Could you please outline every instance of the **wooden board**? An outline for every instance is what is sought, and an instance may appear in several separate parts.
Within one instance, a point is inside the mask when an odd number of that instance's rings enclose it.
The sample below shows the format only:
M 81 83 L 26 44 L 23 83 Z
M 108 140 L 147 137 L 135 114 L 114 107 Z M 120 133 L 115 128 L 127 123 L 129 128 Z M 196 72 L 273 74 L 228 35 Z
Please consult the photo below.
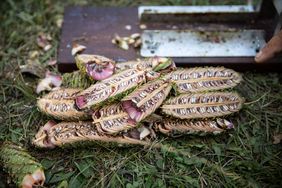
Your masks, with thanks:
M 87 46 L 87 49 L 83 52 L 85 53 L 102 55 L 118 61 L 123 60 L 132 60 L 140 57 L 139 52 L 132 48 L 126 51 L 119 48 L 110 42 L 116 34 L 117 34 L 123 37 L 129 36 L 133 33 L 140 32 L 138 16 L 138 11 L 136 7 L 69 7 L 65 9 L 64 20 L 58 52 L 58 67 L 60 72 L 70 72 L 76 69 L 73 56 L 71 54 L 72 43 L 78 43 Z M 212 58 L 206 57 L 198 58 L 200 57 L 178 58 L 173 58 L 178 66 L 183 66 L 187 67 L 196 66 L 225 66 L 240 71 L 252 70 L 263 71 L 282 71 L 282 58 L 280 57 L 273 60 L 267 63 L 259 64 L 255 63 L 253 57 L 216 57 Z M 264 19 L 262 15 L 258 21 L 252 20 L 250 22 L 238 23 L 225 23 L 221 25 L 213 23 L 182 23 L 176 26 L 180 29 L 196 29 L 198 28 L 211 30 L 217 28 L 262 29 L 266 30 L 266 38 L 269 39 L 272 34 L 272 27 L 274 20 L 271 15 Z M 146 23 L 148 29 L 172 29 L 176 25 L 173 23 L 160 23 L 154 22 L 152 23 Z M 124 29 L 126 25 L 131 25 L 131 30 Z
M 71 53 L 72 44 L 75 42 L 86 46 L 88 48 L 82 53 L 97 54 L 102 55 L 117 60 L 129 60 L 136 59 L 138 56 L 133 48 L 126 51 L 118 48 L 110 42 L 116 34 L 117 34 L 123 37 L 128 36 L 133 33 L 140 32 L 139 27 L 139 23 L 137 13 L 137 8 L 131 8 L 95 7 L 68 7 L 65 11 L 61 37 L 58 53 L 58 67 L 61 72 L 69 72 L 76 68 L 73 57 Z M 125 25 L 131 25 L 132 29 L 130 30 L 125 29 Z

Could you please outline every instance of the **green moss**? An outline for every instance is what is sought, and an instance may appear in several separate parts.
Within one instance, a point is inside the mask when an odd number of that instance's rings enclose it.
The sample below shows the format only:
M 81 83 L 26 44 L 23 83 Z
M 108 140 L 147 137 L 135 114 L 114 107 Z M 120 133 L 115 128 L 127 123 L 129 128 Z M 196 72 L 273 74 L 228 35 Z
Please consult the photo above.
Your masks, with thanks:
M 86 67 L 84 62 L 80 61 L 78 57 L 76 55 L 75 60 L 77 67 L 79 70 L 83 75 L 87 75 Z
M 65 87 L 76 88 L 80 88 L 85 89 L 89 87 L 91 87 L 89 86 L 95 83 L 95 82 L 89 79 L 89 77 L 83 74 L 79 71 L 74 71 L 76 72 L 68 73 L 63 74 L 62 79 L 63 79 L 62 84 Z

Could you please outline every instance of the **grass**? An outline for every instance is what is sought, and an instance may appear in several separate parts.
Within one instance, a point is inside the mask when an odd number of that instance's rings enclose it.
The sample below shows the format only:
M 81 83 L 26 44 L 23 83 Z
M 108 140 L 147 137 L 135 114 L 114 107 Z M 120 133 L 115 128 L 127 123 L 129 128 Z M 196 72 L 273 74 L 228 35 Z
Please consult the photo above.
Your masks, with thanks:
M 25 146 L 44 166 L 46 170 L 46 187 L 125 187 L 129 188 L 136 187 L 282 187 L 282 163 L 281 144 L 273 144 L 273 136 L 282 132 L 282 92 L 281 75 L 274 73 L 260 74 L 248 72 L 243 75 L 245 81 L 236 88 L 246 100 L 243 110 L 231 117 L 236 126 L 234 130 L 222 135 L 201 137 L 193 136 L 187 136 L 179 138 L 168 138 L 160 136 L 161 143 L 167 147 L 159 149 L 137 147 L 129 148 L 109 148 L 102 146 L 73 149 L 37 150 L 29 142 L 39 127 L 46 122 L 47 117 L 38 112 L 35 106 L 37 96 L 34 91 L 38 79 L 32 79 L 19 73 L 19 65 L 24 65 L 29 57 L 29 51 L 36 50 L 41 52 L 37 60 L 44 65 L 48 59 L 55 58 L 59 39 L 59 29 L 56 25 L 56 20 L 61 17 L 65 6 L 75 4 L 75 1 L 64 2 L 49 0 L 43 1 L 27 0 L 19 2 L 8 0 L 1 3 L 0 62 L 0 141 L 10 140 Z M 196 1 L 173 0 L 153 1 L 127 1 L 123 0 L 97 1 L 79 1 L 79 5 L 116 5 L 163 4 L 169 5 L 174 4 L 209 4 L 213 2 L 217 4 L 226 4 L 227 1 L 210 1 L 206 0 Z M 39 32 L 49 33 L 53 37 L 51 50 L 47 53 L 43 53 L 36 45 L 36 39 Z M 13 186 L 7 184 L 7 175 L 0 170 L 0 187 Z

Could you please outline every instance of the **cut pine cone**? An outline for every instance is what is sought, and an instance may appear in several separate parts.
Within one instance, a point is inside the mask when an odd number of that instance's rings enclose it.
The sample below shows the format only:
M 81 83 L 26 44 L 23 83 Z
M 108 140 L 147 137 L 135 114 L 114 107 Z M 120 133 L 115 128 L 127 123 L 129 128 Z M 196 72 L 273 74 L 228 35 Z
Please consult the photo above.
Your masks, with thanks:
M 97 83 L 91 86 L 80 93 L 76 99 L 76 104 L 79 109 L 83 109 L 88 108 L 100 106 L 110 101 L 111 102 L 119 100 L 130 92 L 136 87 L 145 83 L 151 80 L 154 80 L 160 77 L 162 72 L 174 70 L 175 66 L 174 62 L 170 59 L 166 58 L 151 58 L 151 59 L 139 61 L 136 65 L 132 65 L 133 68 L 122 70 L 126 66 L 119 66 L 120 72 L 118 72 L 112 76 Z M 128 66 L 131 66 L 129 63 Z
M 53 148 L 57 146 L 59 147 L 78 146 L 81 144 L 86 143 L 96 144 L 99 143 L 106 143 L 123 146 L 124 145 L 146 145 L 144 146 L 150 145 L 151 141 L 150 140 L 150 136 L 151 132 L 145 127 L 136 128 L 124 133 L 115 136 L 109 135 L 99 132 L 96 126 L 92 124 L 93 123 L 89 121 L 71 122 L 62 122 L 57 124 L 53 121 L 49 121 L 42 127 L 40 129 L 36 135 L 34 141 L 33 139 L 33 144 L 38 147 L 45 148 Z
M 134 121 L 139 122 L 143 120 L 151 114 L 155 112 L 157 108 L 161 105 L 168 95 L 172 87 L 172 84 L 167 81 L 163 80 L 156 80 L 145 84 L 124 98 L 122 100 L 122 105 L 125 110 Z
M 76 104 L 79 109 L 91 108 L 91 107 L 100 105 L 98 104 L 104 103 L 111 98 L 111 99 L 115 100 L 121 98 L 117 96 L 124 96 L 125 93 L 143 83 L 146 81 L 145 75 L 145 71 L 140 70 L 136 69 L 130 69 L 123 71 L 114 75 L 111 77 L 93 85 L 79 93 L 77 97 L 76 98 Z
M 237 112 L 241 109 L 243 103 L 243 99 L 235 92 L 211 92 L 209 93 L 205 93 L 183 94 L 169 99 L 161 106 L 162 110 L 165 114 L 173 116 L 177 118 L 184 119 L 205 118 L 214 117 L 218 117 L 228 115 Z
M 233 124 L 227 120 L 225 119 L 206 120 L 184 120 L 168 118 L 164 118 L 162 122 L 155 122 L 154 125 L 155 129 L 162 133 L 170 136 L 174 136 L 187 134 L 200 135 L 213 134 L 217 134 L 221 133 L 226 130 L 229 129 L 233 128 Z
M 81 91 L 81 89 L 65 88 L 54 91 L 53 91 L 39 99 L 38 98 L 37 105 L 40 111 L 56 119 L 65 120 L 80 120 L 91 119 L 91 112 L 89 111 L 81 111 L 77 110 L 77 108 L 75 104 L 75 98 L 77 94 Z
M 166 79 L 170 79 L 174 83 L 176 84 L 177 88 L 177 92 L 182 93 L 186 93 L 205 92 L 209 91 L 226 89 L 235 87 L 239 83 L 241 82 L 241 78 L 240 74 L 231 69 L 227 69 L 223 67 L 198 67 L 194 68 L 184 69 L 179 69 L 170 73 L 164 76 Z
M 78 89 L 63 89 L 52 92 L 38 100 L 38 106 L 41 111 L 57 119 L 68 121 L 59 123 L 49 122 L 40 129 L 33 142 L 36 146 L 51 148 L 57 146 L 62 146 L 88 142 L 103 142 L 123 144 L 131 144 L 148 145 L 155 136 L 154 131 L 144 125 L 153 125 L 158 131 L 168 135 L 183 134 L 194 134 L 220 133 L 234 125 L 225 119 L 213 119 L 222 116 L 226 116 L 239 111 L 244 101 L 236 92 L 215 91 L 233 88 L 241 82 L 241 76 L 235 71 L 221 67 L 212 67 L 181 69 L 176 70 L 174 62 L 169 58 L 163 58 L 157 57 L 134 61 L 119 63 L 105 57 L 96 55 L 79 54 L 74 57 L 82 75 L 78 72 L 65 75 L 65 85 Z M 78 88 L 85 88 L 89 83 L 83 81 L 85 73 L 95 80 L 100 80 L 83 90 Z M 159 117 L 161 111 L 167 117 Z M 93 122 L 82 120 L 88 120 L 92 116 Z M 175 119 L 167 118 L 172 115 Z M 172 87 L 176 91 L 171 93 Z M 188 119 L 201 119 L 199 120 L 186 120 Z
M 117 103 L 112 105 L 106 106 L 102 108 L 98 111 L 94 113 L 93 114 L 92 119 L 93 117 L 93 124 L 96 126 L 100 133 L 109 134 L 117 134 L 125 131 L 132 128 L 137 127 L 137 123 L 134 120 L 133 121 L 125 110 L 123 110 L 121 103 Z
M 114 74 L 115 68 L 115 62 L 111 59 L 98 55 L 80 54 L 75 56 L 76 64 L 79 69 L 83 74 L 87 74 L 91 80 L 103 80 L 110 77 Z
M 28 152 L 19 146 L 13 143 L 9 142 L 4 142 L 0 149 L 0 159 L 2 164 L 4 168 L 11 177 L 12 181 L 19 187 L 26 188 L 31 188 L 43 185 L 45 181 L 45 177 L 42 165 L 40 163 L 36 162 L 35 158 L 28 154 Z

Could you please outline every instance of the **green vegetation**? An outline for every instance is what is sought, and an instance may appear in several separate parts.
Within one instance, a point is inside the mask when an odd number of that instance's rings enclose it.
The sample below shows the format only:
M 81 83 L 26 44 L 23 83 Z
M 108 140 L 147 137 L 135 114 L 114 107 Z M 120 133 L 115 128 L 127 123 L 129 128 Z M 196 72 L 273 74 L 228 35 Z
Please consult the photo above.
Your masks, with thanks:
M 235 130 L 216 136 L 199 137 L 195 136 L 186 136 L 179 138 L 160 137 L 161 143 L 166 146 L 161 149 L 144 148 L 140 147 L 126 148 L 108 148 L 103 145 L 77 149 L 37 150 L 29 143 L 39 127 L 46 122 L 47 117 L 40 113 L 35 106 L 38 95 L 34 92 L 38 80 L 19 74 L 19 66 L 27 63 L 32 51 L 39 51 L 36 61 L 45 64 L 49 60 L 56 58 L 59 36 L 59 28 L 56 24 L 62 17 L 64 6 L 73 5 L 77 2 L 81 5 L 126 6 L 145 4 L 180 5 L 188 3 L 193 4 L 209 4 L 210 0 L 194 0 L 186 1 L 182 0 L 142 1 L 124 0 L 94 1 L 64 1 L 47 0 L 43 1 L 29 0 L 19 1 L 13 0 L 1 1 L 0 63 L 0 141 L 9 140 L 20 144 L 28 149 L 32 155 L 40 161 L 46 170 L 46 187 L 93 187 L 206 187 L 282 187 L 282 156 L 281 144 L 273 144 L 273 137 L 282 133 L 282 92 L 281 75 L 273 73 L 266 74 L 248 73 L 243 74 L 244 82 L 236 88 L 246 100 L 246 104 L 241 112 L 231 117 L 235 125 Z M 38 47 L 36 42 L 37 36 L 41 32 L 50 34 L 52 38 L 51 43 L 52 47 L 49 51 L 45 52 Z M 7 181 L 6 174 L 0 170 L 0 187 L 5 187 Z M 224 0 L 212 1 L 218 4 L 226 4 Z

